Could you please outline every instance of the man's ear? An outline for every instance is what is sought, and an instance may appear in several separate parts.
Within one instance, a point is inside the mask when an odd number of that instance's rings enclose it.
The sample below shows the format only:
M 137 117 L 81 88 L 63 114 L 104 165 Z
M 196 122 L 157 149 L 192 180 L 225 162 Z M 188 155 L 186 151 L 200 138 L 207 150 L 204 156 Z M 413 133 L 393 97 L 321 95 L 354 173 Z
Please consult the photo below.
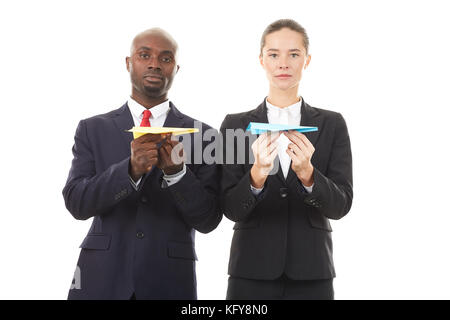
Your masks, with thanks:
M 126 67 L 128 72 L 130 72 L 130 57 L 126 57 Z
M 179 64 L 178 66 L 177 64 L 177 70 L 176 72 L 177 74 L 180 68 Z

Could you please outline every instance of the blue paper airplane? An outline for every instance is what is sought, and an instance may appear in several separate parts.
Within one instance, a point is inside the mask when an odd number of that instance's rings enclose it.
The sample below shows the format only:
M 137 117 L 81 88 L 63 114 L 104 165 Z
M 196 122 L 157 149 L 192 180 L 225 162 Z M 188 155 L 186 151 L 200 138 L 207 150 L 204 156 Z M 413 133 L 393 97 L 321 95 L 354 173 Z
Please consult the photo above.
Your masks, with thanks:
M 247 131 L 251 131 L 252 134 L 261 134 L 268 131 L 274 132 L 278 131 L 282 131 L 295 130 L 299 132 L 307 132 L 318 131 L 318 127 L 302 126 L 287 125 L 281 124 L 274 124 L 264 123 L 250 122 L 246 130 Z

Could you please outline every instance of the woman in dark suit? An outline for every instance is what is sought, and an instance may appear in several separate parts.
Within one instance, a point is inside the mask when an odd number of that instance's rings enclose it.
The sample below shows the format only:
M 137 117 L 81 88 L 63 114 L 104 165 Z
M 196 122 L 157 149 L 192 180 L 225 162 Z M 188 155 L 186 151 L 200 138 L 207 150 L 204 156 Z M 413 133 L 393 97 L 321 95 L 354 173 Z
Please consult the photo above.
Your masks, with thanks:
M 263 33 L 261 43 L 260 62 L 266 73 L 270 87 L 268 95 L 257 108 L 247 112 L 226 115 L 220 130 L 225 138 L 224 158 L 229 160 L 223 165 L 222 188 L 222 207 L 225 215 L 235 223 L 229 263 L 229 276 L 227 299 L 334 299 L 333 280 L 335 273 L 333 261 L 330 219 L 340 219 L 349 212 L 352 202 L 352 160 L 350 142 L 346 124 L 341 114 L 313 107 L 306 103 L 298 91 L 302 73 L 312 60 L 308 52 L 309 42 L 305 29 L 294 20 L 282 19 L 270 24 Z M 227 135 L 227 131 L 245 130 L 250 122 L 312 126 L 318 127 L 318 131 L 302 134 L 296 131 L 265 133 L 258 137 L 247 134 L 243 139 L 242 134 Z

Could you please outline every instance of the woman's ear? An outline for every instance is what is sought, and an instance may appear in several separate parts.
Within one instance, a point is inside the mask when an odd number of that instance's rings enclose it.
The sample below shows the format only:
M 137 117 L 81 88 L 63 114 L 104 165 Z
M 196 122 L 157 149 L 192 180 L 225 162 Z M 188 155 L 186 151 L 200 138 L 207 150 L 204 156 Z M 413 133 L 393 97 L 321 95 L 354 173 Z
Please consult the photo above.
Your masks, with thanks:
M 305 66 L 304 64 L 304 69 L 306 69 L 308 67 L 311 60 L 311 55 L 308 55 L 306 59 Z
M 259 57 L 260 63 L 263 68 L 264 68 L 263 58 L 262 53 L 261 53 Z

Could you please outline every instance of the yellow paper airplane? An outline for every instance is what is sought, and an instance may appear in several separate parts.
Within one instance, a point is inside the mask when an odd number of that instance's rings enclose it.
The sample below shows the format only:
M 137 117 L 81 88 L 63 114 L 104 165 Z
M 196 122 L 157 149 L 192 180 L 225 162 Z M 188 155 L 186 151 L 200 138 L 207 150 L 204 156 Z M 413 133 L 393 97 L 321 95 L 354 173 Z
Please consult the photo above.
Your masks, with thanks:
M 148 134 L 156 134 L 171 133 L 174 135 L 179 135 L 183 134 L 199 132 L 199 128 L 187 128 L 167 127 L 134 127 L 131 129 L 126 131 L 134 133 L 133 134 L 134 139 L 138 138 L 143 135 Z

